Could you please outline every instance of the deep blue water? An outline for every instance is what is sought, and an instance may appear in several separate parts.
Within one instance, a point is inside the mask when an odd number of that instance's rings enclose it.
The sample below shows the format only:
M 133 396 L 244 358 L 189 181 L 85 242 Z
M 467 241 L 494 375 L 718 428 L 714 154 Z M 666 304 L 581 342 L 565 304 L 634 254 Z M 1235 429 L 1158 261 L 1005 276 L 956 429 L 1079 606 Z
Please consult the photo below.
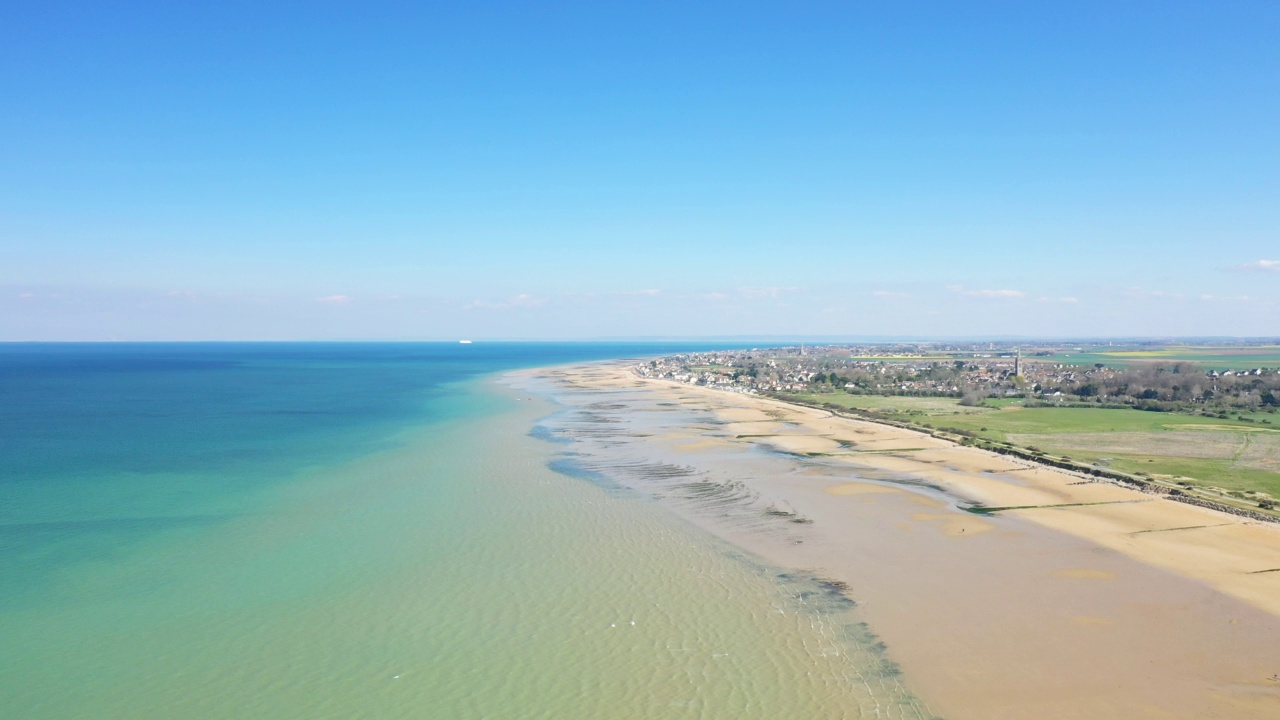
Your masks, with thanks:
M 33 593 L 65 563 L 108 560 L 155 533 L 196 528 L 253 510 L 253 499 L 274 484 L 291 481 L 307 469 L 337 463 L 391 447 L 399 430 L 486 411 L 452 389 L 469 378 L 496 371 L 585 360 L 650 355 L 716 347 L 712 344 L 520 343 L 245 343 L 149 344 L 0 344 L 0 586 L 11 599 Z

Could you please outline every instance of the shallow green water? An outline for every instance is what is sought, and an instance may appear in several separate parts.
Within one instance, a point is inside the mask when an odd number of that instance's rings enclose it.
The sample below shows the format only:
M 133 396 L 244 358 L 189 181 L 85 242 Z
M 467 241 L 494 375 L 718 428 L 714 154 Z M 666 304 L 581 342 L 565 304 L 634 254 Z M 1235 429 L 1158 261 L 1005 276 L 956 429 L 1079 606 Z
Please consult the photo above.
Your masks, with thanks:
M 214 519 L 147 526 L 121 544 L 78 550 L 77 561 L 50 563 L 26 596 L 9 596 L 0 615 L 0 687 L 6 716 L 26 718 L 737 718 L 920 717 L 924 711 L 907 695 L 844 603 L 807 580 L 784 577 L 685 524 L 655 503 L 549 470 L 546 463 L 559 448 L 527 434 L 538 418 L 554 409 L 483 380 L 448 389 L 452 420 L 401 431 L 371 454 L 317 466 L 228 500 Z

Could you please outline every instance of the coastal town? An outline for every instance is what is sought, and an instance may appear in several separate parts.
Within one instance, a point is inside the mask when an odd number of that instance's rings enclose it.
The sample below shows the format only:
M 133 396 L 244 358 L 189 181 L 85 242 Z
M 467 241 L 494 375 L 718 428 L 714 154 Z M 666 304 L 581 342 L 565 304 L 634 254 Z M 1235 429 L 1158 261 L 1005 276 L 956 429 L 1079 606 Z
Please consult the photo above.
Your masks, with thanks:
M 1030 403 L 1112 405 L 1152 410 L 1212 410 L 1271 411 L 1280 405 L 1280 370 L 1274 367 L 1212 370 L 1187 361 L 1141 363 L 1132 366 L 1074 362 L 1059 348 L 1032 348 L 986 343 L 979 345 L 858 345 L 801 346 L 680 354 L 646 361 L 634 367 L 637 375 L 749 394 L 806 394 L 840 392 L 864 395 L 899 395 L 961 398 L 962 404 L 978 404 L 988 399 L 1020 398 Z

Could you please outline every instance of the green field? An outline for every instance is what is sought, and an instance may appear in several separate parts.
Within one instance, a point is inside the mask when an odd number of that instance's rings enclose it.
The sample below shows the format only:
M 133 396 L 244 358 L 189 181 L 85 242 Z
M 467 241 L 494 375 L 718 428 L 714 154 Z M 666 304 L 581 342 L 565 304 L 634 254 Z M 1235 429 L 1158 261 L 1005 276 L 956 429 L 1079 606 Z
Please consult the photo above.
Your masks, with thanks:
M 1207 369 L 1226 370 L 1251 369 L 1261 367 L 1280 368 L 1280 345 L 1257 346 L 1172 346 L 1161 348 L 1113 348 L 1106 346 L 1082 348 L 1078 351 L 1072 350 L 1059 351 L 1048 357 L 1036 357 L 1032 360 L 1079 365 L 1092 365 L 1099 362 L 1112 367 L 1128 366 L 1150 362 L 1193 362 Z
M 1265 415 L 1255 422 L 1123 409 L 1079 408 L 1025 408 L 1016 400 L 988 401 L 1001 406 L 963 407 L 953 398 L 854 395 L 833 393 L 798 396 L 802 400 L 877 411 L 895 418 L 938 428 L 969 431 L 980 437 L 1005 442 L 1132 473 L 1146 473 L 1238 493 L 1258 491 L 1280 498 L 1280 426 L 1260 421 L 1280 417 Z

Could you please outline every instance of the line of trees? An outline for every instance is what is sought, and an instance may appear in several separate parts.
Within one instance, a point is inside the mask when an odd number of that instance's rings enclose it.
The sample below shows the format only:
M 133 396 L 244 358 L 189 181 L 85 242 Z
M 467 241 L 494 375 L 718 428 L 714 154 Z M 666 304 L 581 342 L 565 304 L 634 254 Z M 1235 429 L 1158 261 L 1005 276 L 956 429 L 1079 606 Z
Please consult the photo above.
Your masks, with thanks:
M 1253 410 L 1280 407 L 1280 373 L 1274 370 L 1265 370 L 1228 374 L 1208 373 L 1192 363 L 1170 363 L 1166 364 L 1145 364 L 1127 368 L 1089 374 L 1075 382 L 1064 383 L 1055 388 L 1041 387 L 1040 393 L 1056 391 L 1082 398 L 1121 402 L 1151 409 L 1173 409 L 1190 404 L 1210 405 Z

